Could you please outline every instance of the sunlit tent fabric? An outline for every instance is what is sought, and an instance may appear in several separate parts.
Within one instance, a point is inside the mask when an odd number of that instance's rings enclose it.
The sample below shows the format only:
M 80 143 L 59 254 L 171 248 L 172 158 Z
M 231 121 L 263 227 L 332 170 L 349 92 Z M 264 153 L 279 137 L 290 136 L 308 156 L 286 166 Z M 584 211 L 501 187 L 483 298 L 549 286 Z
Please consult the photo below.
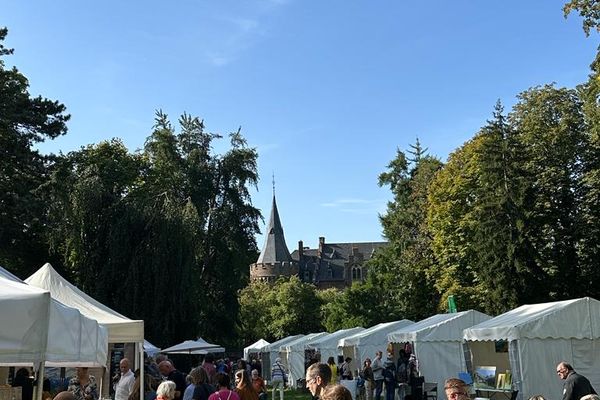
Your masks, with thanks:
M 99 302 L 70 283 L 57 273 L 49 263 L 47 263 L 25 280 L 27 284 L 51 291 L 53 298 L 68 306 L 76 308 L 83 314 L 88 317 L 96 320 L 107 328 L 110 343 L 143 343 L 144 337 L 144 321 L 140 320 L 132 320 L 122 315 Z
M 259 340 L 252 344 L 244 348 L 243 352 L 245 360 L 249 360 L 249 357 L 250 353 L 260 353 L 264 347 L 270 344 L 270 343 L 263 339 L 259 339 Z
M 15 286 L 24 290 L 42 292 L 46 293 L 50 296 L 47 315 L 48 321 L 46 329 L 47 340 L 44 350 L 43 358 L 46 366 L 83 366 L 92 367 L 105 365 L 107 356 L 108 342 L 107 331 L 95 321 L 84 316 L 76 309 L 66 306 L 51 297 L 50 292 L 28 285 L 11 273 L 0 267 L 0 277 L 19 284 Z M 13 324 L 14 316 L 7 315 L 7 310 L 3 309 L 1 316 L 3 323 L 2 331 L 18 328 Z M 33 359 L 20 362 L 13 362 L 9 365 L 28 365 L 39 362 L 39 359 Z M 1 294 L 5 294 L 3 289 Z M 4 337 L 1 332 L 0 337 Z M 4 343 L 0 338 L 0 342 Z
M 211 351 L 216 353 L 225 351 L 224 349 L 218 345 L 209 343 L 202 339 L 201 337 L 196 340 L 187 340 L 181 343 L 172 346 L 165 349 L 161 350 L 162 353 L 177 354 L 206 354 L 206 352 L 200 352 L 206 350 Z
M 352 357 L 351 370 L 356 370 L 362 366 L 363 360 L 367 357 L 373 359 L 376 351 L 381 351 L 385 354 L 388 342 L 387 337 L 388 333 L 415 323 L 412 321 L 404 319 L 403 320 L 381 323 L 350 336 L 340 339 L 337 346 L 341 348 L 343 357 Z
M 438 387 L 449 377 L 457 376 L 459 372 L 466 371 L 466 365 L 463 346 L 463 330 L 490 319 L 492 317 L 477 311 L 469 310 L 461 312 L 445 314 L 438 314 L 388 334 L 388 342 L 393 343 L 394 355 L 396 360 L 400 349 L 405 342 L 411 343 L 413 351 L 419 362 L 420 373 L 427 382 L 438 382 Z M 438 399 L 443 400 L 446 394 L 439 388 L 438 393 Z
M 0 315 L 3 322 L 0 331 L 0 363 L 5 365 L 13 363 L 31 363 L 37 365 L 45 360 L 48 335 L 51 296 L 49 292 L 35 287 L 31 287 L 0 275 Z
M 333 357 L 337 365 L 337 356 L 341 355 L 341 351 L 338 347 L 338 343 L 340 339 L 353 335 L 365 330 L 361 327 L 354 327 L 356 328 L 343 329 L 311 340 L 306 344 L 306 348 L 314 350 L 320 354 L 321 360 L 325 364 L 329 357 Z
M 262 350 L 262 374 L 266 379 L 270 380 L 271 366 L 280 355 L 279 352 L 281 346 L 292 341 L 304 336 L 300 334 L 298 335 L 294 335 L 288 336 L 272 343 L 266 346 Z
M 319 333 L 315 333 L 309 334 L 286 343 L 280 346 L 280 356 L 283 362 L 286 366 L 288 370 L 288 385 L 292 388 L 298 388 L 298 380 L 305 378 L 305 353 L 306 343 L 309 341 L 326 335 L 326 332 L 321 332 Z
M 586 297 L 570 300 L 522 306 L 484 322 L 464 330 L 464 337 L 470 348 L 473 367 L 482 366 L 496 366 L 498 372 L 504 373 L 507 369 L 512 373 L 513 388 L 519 390 L 518 398 L 527 399 L 533 395 L 540 394 L 547 398 L 558 398 L 562 396 L 562 381 L 557 378 L 555 368 L 560 361 L 570 362 L 576 371 L 587 377 L 595 388 L 600 388 L 600 301 Z M 498 352 L 498 341 L 508 341 L 508 352 Z
M 152 357 L 157 354 L 162 350 L 145 339 L 144 341 L 143 344 L 144 353 L 145 352 L 150 356 Z

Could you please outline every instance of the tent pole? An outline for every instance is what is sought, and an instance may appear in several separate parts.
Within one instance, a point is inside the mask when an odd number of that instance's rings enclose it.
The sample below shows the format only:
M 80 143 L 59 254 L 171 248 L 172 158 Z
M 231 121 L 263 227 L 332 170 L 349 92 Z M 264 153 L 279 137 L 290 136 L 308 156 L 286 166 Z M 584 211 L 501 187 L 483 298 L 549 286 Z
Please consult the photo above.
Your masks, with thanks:
M 43 394 L 44 371 L 44 364 L 45 364 L 42 360 L 39 364 L 37 376 L 37 384 L 35 387 L 35 399 L 40 400 L 42 400 Z
M 144 351 L 143 342 L 139 342 L 136 344 L 138 348 L 138 357 L 140 361 L 139 367 L 140 373 L 139 377 L 140 381 L 140 400 L 144 400 L 145 396 L 145 385 L 144 387 L 145 383 L 144 381 L 145 377 L 144 366 L 145 362 L 144 355 Z

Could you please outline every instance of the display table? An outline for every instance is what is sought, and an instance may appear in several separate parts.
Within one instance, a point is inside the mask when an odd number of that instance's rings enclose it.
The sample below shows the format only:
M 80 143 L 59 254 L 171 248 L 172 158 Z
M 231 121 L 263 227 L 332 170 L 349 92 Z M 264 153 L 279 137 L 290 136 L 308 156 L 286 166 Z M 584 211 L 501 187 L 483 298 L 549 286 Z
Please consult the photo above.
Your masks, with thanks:
M 515 400 L 518 390 L 507 389 L 485 388 L 475 388 L 476 397 L 480 397 L 500 400 L 498 399 L 507 400 Z

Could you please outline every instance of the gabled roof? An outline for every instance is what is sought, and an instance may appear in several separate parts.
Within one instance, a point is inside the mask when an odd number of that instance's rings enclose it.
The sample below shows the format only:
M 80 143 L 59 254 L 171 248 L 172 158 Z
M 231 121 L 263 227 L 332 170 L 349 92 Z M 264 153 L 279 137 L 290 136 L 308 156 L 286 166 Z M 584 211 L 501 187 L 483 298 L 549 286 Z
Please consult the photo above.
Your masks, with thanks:
M 388 334 L 388 341 L 398 343 L 419 341 L 419 342 L 442 341 L 457 341 L 461 342 L 463 339 L 463 330 L 490 319 L 490 316 L 474 310 L 469 310 L 455 313 L 441 314 L 437 314 L 401 329 Z
M 581 339 L 585 338 L 594 339 L 600 338 L 600 302 L 590 297 L 561 301 L 528 305 L 524 305 L 467 329 L 463 332 L 465 340 L 477 341 L 496 340 L 516 340 L 522 338 L 546 338 Z
M 403 320 L 381 323 L 350 336 L 342 338 L 338 342 L 338 347 L 353 346 L 360 346 L 366 343 L 380 342 L 387 343 L 387 334 L 395 330 L 398 330 L 407 326 L 414 324 L 414 322 L 409 320 L 403 319 Z
M 142 342 L 144 339 L 144 321 L 140 320 L 131 320 L 99 302 L 70 283 L 65 279 L 48 263 L 47 263 L 25 280 L 26 284 L 48 290 L 55 299 L 66 305 L 77 309 L 84 315 L 89 318 L 94 319 L 107 328 L 108 332 L 108 341 L 111 343 L 128 342 Z
M 273 194 L 273 199 L 271 213 L 269 223 L 267 227 L 265 238 L 266 238 L 264 246 L 257 261 L 257 264 L 272 264 L 280 262 L 291 262 L 292 259 L 286 244 L 283 230 L 277 208 L 275 197 Z

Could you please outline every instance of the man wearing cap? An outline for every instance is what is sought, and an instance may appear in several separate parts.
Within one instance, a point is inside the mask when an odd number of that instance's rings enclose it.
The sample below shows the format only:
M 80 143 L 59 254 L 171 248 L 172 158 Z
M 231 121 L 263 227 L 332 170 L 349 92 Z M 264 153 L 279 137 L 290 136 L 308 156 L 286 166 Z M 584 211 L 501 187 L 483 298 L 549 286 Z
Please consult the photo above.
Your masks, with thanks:
M 281 359 L 278 357 L 275 361 L 271 368 L 272 394 L 272 400 L 275 400 L 275 392 L 279 389 L 280 396 L 280 400 L 284 400 L 284 387 L 286 379 L 286 375 L 284 367 L 281 363 Z

